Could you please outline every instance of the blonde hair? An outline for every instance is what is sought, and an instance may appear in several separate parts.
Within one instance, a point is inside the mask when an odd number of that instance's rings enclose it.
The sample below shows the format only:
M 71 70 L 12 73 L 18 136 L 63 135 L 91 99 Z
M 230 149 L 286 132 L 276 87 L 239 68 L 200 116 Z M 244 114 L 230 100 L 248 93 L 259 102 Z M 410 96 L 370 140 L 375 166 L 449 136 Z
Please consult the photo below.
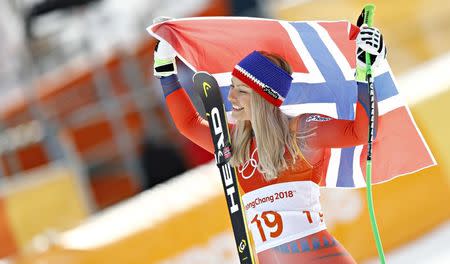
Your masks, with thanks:
M 268 102 L 256 92 L 252 92 L 250 96 L 250 102 L 252 111 L 251 116 L 251 121 L 237 121 L 232 134 L 232 143 L 233 155 L 230 161 L 230 165 L 237 166 L 241 165 L 250 158 L 250 150 L 251 140 L 253 136 L 255 137 L 259 161 L 257 170 L 262 173 L 266 181 L 276 179 L 279 173 L 295 163 L 297 157 L 300 153 L 297 140 L 297 131 L 290 131 L 289 121 L 288 117 L 277 107 Z M 260 52 L 275 64 L 289 73 L 292 74 L 291 68 L 287 62 L 278 55 L 264 52 Z M 284 156 L 287 149 L 292 159 L 289 163 Z

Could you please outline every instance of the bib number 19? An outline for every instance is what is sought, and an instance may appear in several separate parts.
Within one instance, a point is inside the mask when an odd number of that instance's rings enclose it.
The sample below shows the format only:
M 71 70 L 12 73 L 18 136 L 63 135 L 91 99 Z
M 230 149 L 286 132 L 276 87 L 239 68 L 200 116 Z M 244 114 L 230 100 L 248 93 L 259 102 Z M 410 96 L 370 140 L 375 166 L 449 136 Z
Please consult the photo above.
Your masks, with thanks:
M 274 211 L 266 211 L 261 214 L 262 215 L 256 214 L 255 216 L 252 220 L 251 222 L 252 224 L 256 224 L 260 234 L 262 240 L 264 243 L 267 239 L 266 234 L 262 225 L 262 221 L 263 221 L 265 226 L 269 228 L 270 230 L 269 234 L 271 238 L 275 238 L 281 235 L 281 234 L 283 230 L 283 224 L 282 219 L 280 214 Z

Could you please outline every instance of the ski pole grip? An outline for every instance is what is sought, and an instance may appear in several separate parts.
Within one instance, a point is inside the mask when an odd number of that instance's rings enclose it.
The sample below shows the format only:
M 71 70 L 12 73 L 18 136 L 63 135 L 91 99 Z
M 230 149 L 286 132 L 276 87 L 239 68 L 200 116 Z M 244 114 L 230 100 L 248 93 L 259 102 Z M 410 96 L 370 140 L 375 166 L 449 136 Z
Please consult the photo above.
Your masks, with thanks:
M 375 8 L 375 5 L 371 4 L 366 4 L 364 8 L 364 24 L 365 24 L 370 27 L 373 25 L 373 20 Z
M 373 24 L 373 20 L 375 8 L 375 5 L 371 4 L 367 4 L 364 8 L 364 24 L 365 24 L 369 27 L 371 27 Z M 367 67 L 366 69 L 366 73 L 368 77 L 372 75 L 371 62 L 370 55 L 367 51 L 365 54 L 365 59 Z

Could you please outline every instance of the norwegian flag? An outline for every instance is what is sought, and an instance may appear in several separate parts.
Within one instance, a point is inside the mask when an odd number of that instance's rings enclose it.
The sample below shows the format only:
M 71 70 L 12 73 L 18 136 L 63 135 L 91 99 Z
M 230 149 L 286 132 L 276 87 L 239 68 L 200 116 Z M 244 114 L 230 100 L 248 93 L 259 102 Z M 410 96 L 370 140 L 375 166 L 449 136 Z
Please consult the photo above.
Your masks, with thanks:
M 291 64 L 293 72 L 293 82 L 292 87 L 281 108 L 286 114 L 293 116 L 305 113 L 320 113 L 334 118 L 354 120 L 357 97 L 357 87 L 354 79 L 355 63 L 355 38 L 360 29 L 346 21 L 300 21 L 294 22 L 266 19 L 234 17 L 208 17 L 206 18 L 189 18 L 172 20 L 150 26 L 148 30 L 155 38 L 169 42 L 176 51 L 180 59 L 194 71 L 207 71 L 214 75 L 221 88 L 227 111 L 231 109 L 227 96 L 231 79 L 231 71 L 238 62 L 252 51 L 259 50 L 273 52 L 282 56 Z M 414 172 L 436 164 L 435 160 L 414 121 L 406 104 L 399 94 L 390 68 L 387 62 L 377 70 L 374 83 L 379 104 L 379 125 L 376 139 L 373 145 L 372 183 L 381 183 L 398 176 Z M 331 149 L 331 153 L 326 176 L 321 184 L 326 187 L 344 187 L 351 188 L 366 187 L 365 174 L 367 145 L 354 146 L 356 147 Z

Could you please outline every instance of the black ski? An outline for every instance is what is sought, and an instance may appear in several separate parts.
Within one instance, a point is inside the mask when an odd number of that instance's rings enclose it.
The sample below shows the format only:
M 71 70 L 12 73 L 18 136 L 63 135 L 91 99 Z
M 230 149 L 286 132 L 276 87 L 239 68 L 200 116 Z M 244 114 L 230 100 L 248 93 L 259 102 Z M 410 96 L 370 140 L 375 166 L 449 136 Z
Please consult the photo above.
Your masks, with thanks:
M 236 170 L 228 162 L 231 157 L 231 146 L 230 135 L 224 105 L 217 81 L 213 76 L 206 72 L 198 72 L 193 76 L 194 84 L 194 89 L 200 97 L 203 103 L 206 113 L 215 149 L 215 155 L 216 163 L 220 171 L 224 191 L 227 202 L 239 258 L 241 264 L 251 264 L 255 263 L 250 249 L 250 245 L 246 228 L 243 208 L 242 208 L 236 175 Z

